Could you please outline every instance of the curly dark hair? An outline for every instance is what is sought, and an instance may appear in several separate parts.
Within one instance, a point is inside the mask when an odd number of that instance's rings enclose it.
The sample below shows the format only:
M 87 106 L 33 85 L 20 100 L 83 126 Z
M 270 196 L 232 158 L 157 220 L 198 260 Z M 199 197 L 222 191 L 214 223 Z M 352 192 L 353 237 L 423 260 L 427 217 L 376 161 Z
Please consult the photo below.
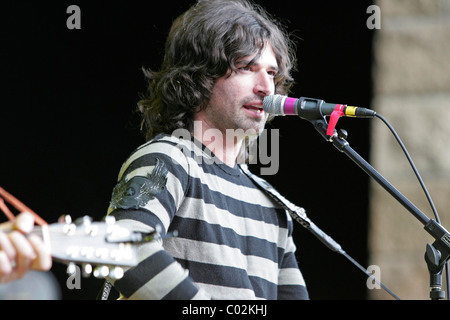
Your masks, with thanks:
M 236 71 L 235 62 L 242 57 L 256 54 L 255 61 L 268 42 L 272 45 L 279 69 L 275 81 L 275 92 L 286 95 L 293 83 L 291 74 L 296 62 L 294 46 L 284 28 L 262 8 L 245 0 L 201 0 L 174 21 L 166 42 L 164 59 L 160 71 L 143 70 L 149 81 L 149 85 L 146 94 L 138 104 L 139 109 L 143 115 L 141 129 L 148 141 L 160 133 L 170 134 L 176 129 L 184 128 L 192 132 L 194 113 L 200 107 L 207 105 L 215 81 L 219 78 Z

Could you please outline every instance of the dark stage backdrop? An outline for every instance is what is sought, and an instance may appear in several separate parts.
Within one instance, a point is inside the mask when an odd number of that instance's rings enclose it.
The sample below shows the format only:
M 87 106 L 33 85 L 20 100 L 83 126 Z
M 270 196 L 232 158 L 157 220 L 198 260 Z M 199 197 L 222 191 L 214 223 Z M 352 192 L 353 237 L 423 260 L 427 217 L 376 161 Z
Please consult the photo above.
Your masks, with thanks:
M 89 215 L 98 220 L 104 217 L 120 166 L 131 151 L 143 142 L 135 109 L 140 94 L 144 92 L 146 83 L 140 67 L 158 68 L 162 59 L 164 42 L 172 20 L 191 5 L 192 1 L 170 0 L 161 5 L 151 1 L 143 2 L 118 1 L 110 2 L 79 1 L 48 4 L 25 2 L 3 5 L 0 26 L 1 51 L 0 128 L 1 136 L 0 185 L 23 201 L 50 223 L 64 213 L 74 216 Z M 372 92 L 371 68 L 373 31 L 366 27 L 368 1 L 281 1 L 257 1 L 286 24 L 290 32 L 297 38 L 299 67 L 295 75 L 296 83 L 291 95 L 320 98 L 326 101 L 370 107 Z M 343 246 L 346 251 L 365 267 L 367 257 L 368 179 L 357 166 L 319 136 L 309 123 L 296 117 L 276 118 L 269 128 L 279 129 L 279 169 L 278 174 L 264 177 L 291 201 L 305 208 L 313 221 Z M 307 282 L 312 299 L 366 299 L 366 277 L 343 257 L 331 251 L 300 226 L 295 226 L 295 238 L 298 248 L 298 260 Z M 337 127 L 347 129 L 351 146 L 367 159 L 369 155 L 370 120 L 341 119 Z M 94 299 L 103 282 L 93 279 L 82 279 L 81 289 L 68 290 L 64 265 L 55 264 L 52 270 L 59 281 L 64 299 Z M 67 7 L 75 3 L 81 8 L 81 29 L 70 30 L 66 27 Z

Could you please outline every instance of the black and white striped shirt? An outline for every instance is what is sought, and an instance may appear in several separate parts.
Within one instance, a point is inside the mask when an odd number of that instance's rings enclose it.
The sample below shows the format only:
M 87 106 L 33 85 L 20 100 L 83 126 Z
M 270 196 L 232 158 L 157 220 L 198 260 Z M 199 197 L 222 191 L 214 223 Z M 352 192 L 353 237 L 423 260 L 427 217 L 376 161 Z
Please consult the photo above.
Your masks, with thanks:
M 167 171 L 167 181 L 164 186 L 145 201 L 134 207 L 120 205 L 122 199 L 112 199 L 109 214 L 114 215 L 119 223 L 135 230 L 148 232 L 160 224 L 163 234 L 177 229 L 178 236 L 141 245 L 138 251 L 140 264 L 126 271 L 123 278 L 112 282 L 124 298 L 133 299 L 308 299 L 308 294 L 295 257 L 295 245 L 292 238 L 293 225 L 290 216 L 248 178 L 237 165 L 233 168 L 218 162 L 204 146 L 196 140 L 185 140 L 166 135 L 160 135 L 134 151 L 121 168 L 118 179 L 119 184 L 130 181 L 135 177 L 146 177 L 151 180 L 155 167 L 162 164 Z M 137 204 L 136 194 L 128 192 L 129 197 Z

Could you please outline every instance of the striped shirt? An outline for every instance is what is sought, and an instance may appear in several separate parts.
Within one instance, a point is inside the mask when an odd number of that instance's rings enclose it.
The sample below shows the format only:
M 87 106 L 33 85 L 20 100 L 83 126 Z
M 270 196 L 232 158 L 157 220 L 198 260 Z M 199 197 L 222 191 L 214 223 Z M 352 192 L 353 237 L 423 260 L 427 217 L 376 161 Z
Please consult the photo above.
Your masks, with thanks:
M 125 271 L 124 277 L 118 280 L 109 279 L 124 298 L 132 299 L 308 299 L 308 294 L 295 257 L 295 245 L 292 238 L 293 225 L 289 214 L 284 210 L 243 173 L 238 165 L 233 168 L 217 161 L 209 150 L 195 139 L 185 140 L 166 135 L 161 135 L 136 149 L 122 166 L 118 178 L 119 184 L 137 177 L 147 177 L 147 182 L 157 178 L 151 176 L 158 166 L 164 165 L 167 179 L 163 187 L 141 202 L 131 197 L 135 206 L 123 205 L 127 201 L 114 194 L 108 213 L 115 216 L 118 223 L 137 231 L 150 232 L 158 225 L 162 227 L 162 234 L 176 230 L 179 236 L 140 245 L 138 251 L 139 265 Z

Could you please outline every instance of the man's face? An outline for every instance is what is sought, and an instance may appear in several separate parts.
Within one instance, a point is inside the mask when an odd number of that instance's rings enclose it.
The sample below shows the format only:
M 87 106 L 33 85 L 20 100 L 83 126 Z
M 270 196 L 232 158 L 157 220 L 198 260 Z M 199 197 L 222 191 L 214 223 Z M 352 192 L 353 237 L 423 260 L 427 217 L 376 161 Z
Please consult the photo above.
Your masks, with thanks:
M 270 44 L 268 44 L 261 53 L 261 55 L 250 66 L 249 63 L 256 55 L 249 56 L 241 58 L 235 64 L 238 72 L 232 72 L 230 76 L 224 76 L 216 80 L 209 103 L 206 107 L 196 114 L 195 120 L 202 120 L 205 125 L 209 128 L 215 128 L 220 130 L 224 135 L 227 129 L 241 129 L 245 131 L 252 130 L 259 134 L 264 128 L 268 116 L 263 110 L 262 105 L 263 97 L 274 94 L 275 86 L 274 79 L 278 69 L 276 58 L 274 53 Z

